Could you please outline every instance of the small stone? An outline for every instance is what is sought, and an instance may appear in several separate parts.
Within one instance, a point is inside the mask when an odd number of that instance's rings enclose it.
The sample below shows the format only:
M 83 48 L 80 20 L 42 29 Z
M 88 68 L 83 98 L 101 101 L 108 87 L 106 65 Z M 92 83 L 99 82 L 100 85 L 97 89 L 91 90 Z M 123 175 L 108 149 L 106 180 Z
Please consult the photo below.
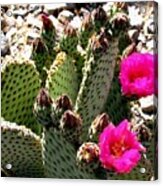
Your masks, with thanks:
M 24 23 L 24 19 L 20 16 L 18 16 L 16 20 L 16 24 L 17 28 L 21 28 L 22 27 Z
M 139 9 L 134 6 L 129 6 L 128 9 L 129 15 L 130 25 L 133 26 L 141 26 L 143 23 L 143 19 L 139 12 Z
M 44 5 L 45 9 L 48 9 L 46 10 L 50 13 L 54 13 L 52 12 L 55 11 L 57 9 L 61 9 L 66 7 L 66 3 L 58 3 L 54 4 L 56 3 L 50 4 L 52 3 L 48 3 Z
M 28 37 L 32 39 L 36 39 L 40 38 L 40 35 L 36 33 L 31 31 L 32 32 L 28 32 L 27 34 L 27 38 Z
M 33 12 L 39 9 L 41 7 L 39 5 L 35 4 L 30 4 L 28 8 L 28 12 Z
M 80 10 L 80 11 L 83 15 L 90 14 L 90 13 L 87 9 L 82 7 Z
M 142 33 L 140 33 L 138 39 L 140 41 L 143 43 L 146 43 L 146 38 L 144 34 Z
M 82 24 L 82 22 L 79 16 L 75 16 L 71 22 L 70 23 L 71 26 L 76 29 L 80 29 Z
M 1 56 L 4 56 L 9 53 L 9 45 L 8 40 L 2 32 L 1 35 Z
M 13 27 L 7 32 L 6 37 L 7 38 L 9 42 L 11 42 L 14 36 L 17 35 L 17 29 Z
M 139 35 L 139 31 L 136 29 L 132 29 L 128 31 L 129 38 L 133 41 L 136 41 Z
M 146 47 L 150 50 L 148 51 L 155 49 L 156 45 L 154 44 L 156 44 L 152 38 L 151 40 L 150 40 L 146 43 Z
M 63 11 L 59 13 L 58 18 L 58 19 L 62 24 L 66 24 L 67 23 L 71 20 L 72 20 L 72 19 L 74 15 L 73 13 L 67 10 L 63 10 Z
M 22 56 L 26 59 L 30 59 L 32 55 L 33 49 L 32 45 L 26 45 L 25 44 L 24 49 L 22 53 Z
M 115 2 L 109 2 L 103 5 L 103 7 L 104 11 L 108 13 L 109 11 L 110 13 L 110 9 L 111 10 L 114 3 Z
M 155 95 L 151 95 L 140 99 L 139 102 L 141 106 L 143 112 L 154 112 L 156 110 L 157 106 L 157 97 Z
M 154 34 L 156 30 L 156 26 L 154 21 L 154 17 L 149 19 L 145 22 L 144 29 L 147 34 L 150 34 L 148 33 L 153 34 Z
M 142 42 L 139 42 L 136 47 L 137 51 L 140 52 L 143 46 Z
M 62 22 L 59 22 L 57 18 L 52 15 L 50 15 L 49 18 L 52 22 L 53 25 L 56 30 L 56 34 L 58 38 L 60 38 L 63 32 L 64 28 L 63 24 L 60 23 Z
M 19 9 L 14 11 L 13 10 L 13 15 L 18 16 L 22 16 L 23 18 L 26 14 L 27 16 L 27 9 Z
M 28 28 L 34 28 L 38 34 L 39 33 L 42 31 L 43 26 L 43 22 L 40 20 L 30 15 L 30 17 L 29 15 L 26 19 L 26 24 Z
M 16 23 L 16 21 L 14 17 L 9 17 L 6 15 L 4 15 L 4 19 L 2 31 L 5 33 L 7 33 L 11 28 L 15 27 Z
M 18 49 L 16 45 L 12 45 L 14 46 L 10 46 L 11 57 L 12 56 L 14 56 L 19 53 Z

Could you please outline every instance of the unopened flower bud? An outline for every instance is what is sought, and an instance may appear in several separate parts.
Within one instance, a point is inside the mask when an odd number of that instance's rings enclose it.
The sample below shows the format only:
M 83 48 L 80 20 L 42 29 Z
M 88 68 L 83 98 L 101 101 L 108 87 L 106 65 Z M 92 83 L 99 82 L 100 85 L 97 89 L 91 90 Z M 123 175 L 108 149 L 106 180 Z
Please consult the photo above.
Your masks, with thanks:
M 89 166 L 93 168 L 91 169 L 95 169 L 97 168 L 99 164 L 98 165 L 99 155 L 99 148 L 97 144 L 91 142 L 87 142 L 83 144 L 82 144 L 77 153 L 77 162 L 78 166 Z
M 91 39 L 91 40 L 90 44 L 91 42 L 91 47 L 92 49 L 95 53 L 100 52 L 105 52 L 107 49 L 109 45 L 108 41 L 108 37 L 107 39 L 105 32 L 101 32 L 100 35 L 95 36 L 94 34 Z
M 89 130 L 90 139 L 97 139 L 99 134 L 101 133 L 106 126 L 108 126 L 109 120 L 109 118 L 107 114 L 105 113 L 102 114 L 97 116 L 94 121 L 93 121 Z
M 58 109 L 62 109 L 64 111 L 68 110 L 72 110 L 72 104 L 70 99 L 67 95 L 63 95 L 59 97 L 56 101 L 56 108 Z
M 53 122 L 57 128 L 58 128 L 60 124 L 60 120 L 65 111 L 70 110 L 72 110 L 72 105 L 71 101 L 67 95 L 63 95 L 61 96 L 53 103 L 52 108 L 51 117 L 53 121 Z
M 115 31 L 119 32 L 119 30 L 125 31 L 123 30 L 127 28 L 129 24 L 129 20 L 127 14 L 120 12 L 119 12 L 117 13 L 112 17 L 111 21 L 110 21 L 112 25 L 113 33 L 117 32 Z
M 51 20 L 49 18 L 47 14 L 43 13 L 42 15 L 41 13 L 41 20 L 43 21 L 43 25 L 45 29 L 45 30 L 49 30 L 53 28 L 53 24 Z
M 49 95 L 46 89 L 41 89 L 38 96 L 37 95 L 36 101 L 34 105 L 34 107 L 33 112 L 36 117 L 36 120 L 37 118 L 39 124 L 41 124 L 45 126 L 48 126 L 52 124 L 51 112 L 52 100 Z
M 82 121 L 80 117 L 80 116 L 73 112 L 69 110 L 67 110 L 62 116 L 60 123 L 60 129 L 64 137 L 71 143 L 75 143 L 79 142 L 80 134 L 81 136 L 82 126 Z
M 93 10 L 92 15 L 94 20 L 97 21 L 105 21 L 107 18 L 106 12 L 104 10 L 101 6 L 97 8 L 98 9 Z
M 36 99 L 38 105 L 47 107 L 51 105 L 52 104 L 52 100 L 49 95 L 46 89 L 42 88 L 39 93 Z

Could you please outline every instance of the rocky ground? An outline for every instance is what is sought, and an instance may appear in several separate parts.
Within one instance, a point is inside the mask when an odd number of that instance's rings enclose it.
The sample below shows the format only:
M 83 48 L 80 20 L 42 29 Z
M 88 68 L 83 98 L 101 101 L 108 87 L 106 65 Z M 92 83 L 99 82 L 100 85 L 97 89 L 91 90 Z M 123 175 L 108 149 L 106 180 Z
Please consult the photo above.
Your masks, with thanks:
M 111 2 L 107 3 L 78 3 L 71 4 L 73 3 L 48 4 L 44 5 L 36 4 L 8 5 L 2 6 L 1 17 L 1 54 L 2 58 L 8 54 L 13 56 L 17 55 L 21 55 L 27 58 L 30 58 L 32 53 L 33 47 L 33 43 L 37 41 L 40 38 L 43 26 L 42 22 L 39 17 L 43 13 L 47 13 L 52 21 L 56 29 L 58 34 L 62 33 L 64 26 L 69 21 L 73 27 L 79 30 L 81 26 L 82 20 L 84 15 L 93 11 L 96 7 L 100 5 L 107 13 L 110 8 Z M 155 5 L 153 2 L 145 3 L 127 3 L 126 7 L 130 21 L 128 32 L 128 36 L 131 44 L 127 49 L 127 53 L 135 50 L 141 52 L 157 52 L 155 51 L 157 40 L 156 35 L 157 29 L 156 20 L 155 22 L 156 16 Z

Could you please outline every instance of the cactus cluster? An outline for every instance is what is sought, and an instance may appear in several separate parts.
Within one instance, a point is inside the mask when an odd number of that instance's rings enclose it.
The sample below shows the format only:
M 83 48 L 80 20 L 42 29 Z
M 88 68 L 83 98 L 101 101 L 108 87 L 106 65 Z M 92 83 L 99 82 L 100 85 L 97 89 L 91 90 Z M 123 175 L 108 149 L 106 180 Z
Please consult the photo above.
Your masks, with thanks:
M 1 121 L 2 149 L 2 171 L 4 176 L 29 177 L 65 178 L 80 179 L 131 179 L 146 180 L 157 179 L 153 167 L 156 163 L 156 152 L 152 149 L 156 140 L 154 134 L 157 130 L 156 126 L 155 109 L 147 113 L 142 110 L 142 107 L 138 100 L 127 99 L 121 92 L 121 87 L 119 81 L 119 57 L 122 53 L 121 49 L 128 46 L 120 46 L 122 36 L 122 32 L 126 36 L 129 23 L 127 12 L 125 8 L 126 3 L 122 4 L 112 3 L 108 12 L 101 6 L 96 7 L 90 14 L 84 15 L 80 30 L 76 29 L 68 22 L 64 27 L 61 34 L 57 35 L 55 26 L 49 16 L 44 12 L 39 18 L 43 23 L 43 27 L 42 34 L 38 42 L 33 44 L 33 53 L 30 60 L 19 57 L 11 57 L 7 56 L 3 59 L 2 70 L 2 117 Z M 117 123 L 126 118 L 131 120 L 133 131 L 138 132 L 139 139 L 147 149 L 147 153 L 144 153 L 141 160 L 135 168 L 128 174 L 119 174 L 111 170 L 108 170 L 103 167 L 99 159 L 100 149 L 98 143 L 100 134 L 109 123 Z M 6 168 L 7 163 L 12 165 L 11 171 Z M 146 172 L 141 174 L 141 168 L 145 168 Z

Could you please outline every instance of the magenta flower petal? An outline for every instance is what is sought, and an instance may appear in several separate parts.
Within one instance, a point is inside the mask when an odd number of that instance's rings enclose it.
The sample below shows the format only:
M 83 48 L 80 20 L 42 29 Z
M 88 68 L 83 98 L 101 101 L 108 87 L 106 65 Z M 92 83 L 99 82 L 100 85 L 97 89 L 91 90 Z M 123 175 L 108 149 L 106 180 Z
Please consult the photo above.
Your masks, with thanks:
M 157 59 L 155 55 L 150 54 L 146 53 L 146 54 L 137 53 L 133 53 L 128 57 L 126 58 L 121 62 L 120 73 L 119 77 L 122 88 L 122 93 L 127 96 L 135 95 L 139 97 L 141 97 L 153 94 L 157 92 L 157 85 L 155 85 L 157 81 L 157 74 L 155 68 L 157 63 L 156 59 Z
M 118 159 L 117 159 L 114 161 L 114 165 L 116 172 L 121 173 L 127 173 L 131 172 L 132 169 L 136 166 L 139 161 L 141 157 L 141 156 L 138 150 L 135 149 L 131 149 L 133 150 L 126 151 L 123 156 Z
M 137 138 L 136 134 L 131 131 L 130 128 L 130 124 L 127 120 L 123 120 L 116 128 L 112 123 L 107 126 L 100 135 L 99 140 L 100 155 L 99 157 L 103 167 L 106 169 L 113 170 L 117 172 L 118 173 L 129 173 L 138 163 L 141 157 L 140 151 L 141 152 L 145 151 L 145 149 L 142 145 L 137 139 Z

